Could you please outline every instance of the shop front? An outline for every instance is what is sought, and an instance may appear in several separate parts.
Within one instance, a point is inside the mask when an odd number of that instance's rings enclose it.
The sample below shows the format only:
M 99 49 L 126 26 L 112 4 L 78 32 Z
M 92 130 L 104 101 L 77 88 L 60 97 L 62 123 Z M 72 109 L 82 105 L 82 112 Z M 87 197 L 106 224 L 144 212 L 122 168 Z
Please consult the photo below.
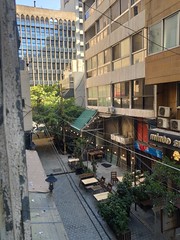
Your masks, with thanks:
M 180 133 L 178 132 L 170 131 L 163 129 L 155 128 L 149 130 L 149 142 L 163 149 L 163 155 L 168 157 L 169 159 L 174 160 L 178 162 L 180 162 Z

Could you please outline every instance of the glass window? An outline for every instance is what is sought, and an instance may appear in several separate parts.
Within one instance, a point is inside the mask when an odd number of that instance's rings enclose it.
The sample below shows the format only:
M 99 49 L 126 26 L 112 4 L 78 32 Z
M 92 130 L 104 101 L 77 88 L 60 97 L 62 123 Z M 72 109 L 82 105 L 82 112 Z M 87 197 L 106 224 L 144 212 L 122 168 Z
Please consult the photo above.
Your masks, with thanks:
M 110 62 L 111 58 L 110 51 L 110 49 L 108 49 L 104 51 L 104 62 L 106 63 Z
M 180 83 L 177 83 L 177 107 L 180 107 Z
M 135 52 L 141 50 L 143 47 L 143 38 L 142 31 L 140 32 L 139 33 L 132 36 L 132 52 Z
M 128 2 L 130 1 L 126 0 L 121 0 L 121 13 L 122 13 L 128 9 Z
M 112 48 L 112 57 L 113 59 L 111 60 L 115 60 L 120 58 L 121 57 L 120 50 L 120 44 L 118 44 Z
M 110 106 L 111 102 L 111 96 L 110 85 L 105 85 L 103 86 L 99 86 L 98 89 L 98 106 Z
M 178 14 L 176 14 L 170 17 L 165 19 L 164 22 L 164 47 L 166 48 L 170 48 L 174 47 L 178 45 Z
M 153 109 L 154 95 L 153 91 L 154 87 L 152 86 L 145 86 L 144 81 L 144 79 L 133 80 L 133 94 L 132 98 L 133 108 L 138 109 Z
M 162 24 L 160 23 L 154 25 L 149 28 L 149 53 L 154 53 L 162 51 L 162 46 L 161 48 L 162 42 Z
M 92 58 L 92 69 L 97 68 L 97 57 L 95 56 L 93 57 Z
M 115 2 L 116 3 L 112 5 L 111 10 L 111 19 L 113 20 L 119 16 L 120 14 L 120 1 L 118 0 Z
M 91 69 L 91 59 L 89 59 L 86 61 L 86 65 L 87 71 Z
M 98 96 L 97 87 L 91 87 L 93 88 L 89 88 L 87 89 L 88 103 L 89 106 L 97 106 L 97 100 Z
M 113 103 L 114 107 L 127 108 L 129 108 L 129 82 L 121 82 L 123 83 L 114 84 L 113 89 Z
M 127 39 L 126 39 L 122 41 L 121 41 L 120 45 L 121 43 L 121 56 L 122 58 L 130 55 L 130 42 L 128 37 Z
M 100 66 L 104 64 L 104 52 L 102 52 L 98 54 L 98 66 Z

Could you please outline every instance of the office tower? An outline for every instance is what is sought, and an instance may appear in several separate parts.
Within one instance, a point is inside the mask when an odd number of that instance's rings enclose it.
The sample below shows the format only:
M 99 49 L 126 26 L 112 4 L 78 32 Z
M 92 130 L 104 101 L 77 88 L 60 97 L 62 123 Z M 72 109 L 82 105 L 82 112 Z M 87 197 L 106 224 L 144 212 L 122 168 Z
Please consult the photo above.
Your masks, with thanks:
M 16 11 L 17 15 L 17 21 L 19 33 L 21 44 L 19 51 L 19 57 L 23 59 L 26 63 L 29 69 L 30 79 L 30 85 L 51 85 L 59 82 L 60 79 L 62 79 L 64 70 L 71 69 L 71 63 L 73 59 L 76 59 L 76 26 L 75 22 L 76 20 L 74 12 L 63 12 L 59 10 L 52 10 L 40 8 L 17 5 Z

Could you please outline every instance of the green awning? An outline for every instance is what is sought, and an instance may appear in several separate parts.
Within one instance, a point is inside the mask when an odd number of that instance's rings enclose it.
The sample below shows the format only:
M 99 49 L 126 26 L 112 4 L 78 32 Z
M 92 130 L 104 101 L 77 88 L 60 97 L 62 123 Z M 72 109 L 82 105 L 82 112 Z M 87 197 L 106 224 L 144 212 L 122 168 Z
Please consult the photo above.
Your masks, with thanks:
M 86 110 L 82 112 L 82 113 L 71 125 L 71 127 L 75 128 L 75 129 L 80 131 L 81 130 L 85 127 L 86 127 L 87 124 L 90 123 L 94 116 L 96 115 L 97 111 L 95 110 L 86 109 Z

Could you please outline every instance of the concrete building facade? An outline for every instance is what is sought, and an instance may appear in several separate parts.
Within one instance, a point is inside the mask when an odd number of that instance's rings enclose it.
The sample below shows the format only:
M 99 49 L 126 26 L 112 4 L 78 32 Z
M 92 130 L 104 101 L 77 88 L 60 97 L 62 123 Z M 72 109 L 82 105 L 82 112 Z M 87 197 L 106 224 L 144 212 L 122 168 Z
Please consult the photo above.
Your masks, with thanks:
M 113 161 L 120 166 L 131 169 L 135 167 L 149 169 L 151 164 L 137 157 L 135 158 L 133 151 L 135 146 L 139 149 L 139 141 L 144 147 L 148 148 L 148 128 L 151 123 L 149 120 L 156 118 L 157 110 L 156 85 L 145 85 L 145 59 L 147 55 L 147 41 L 148 33 L 146 28 L 145 1 L 126 1 L 122 0 L 110 1 L 97 0 L 93 1 L 87 0 L 84 3 L 84 17 L 85 51 L 86 73 L 86 85 L 87 107 L 98 110 L 103 117 L 104 125 L 104 132 L 100 133 L 110 142 L 113 141 L 114 144 L 104 144 L 107 156 Z
M 85 0 L 84 4 L 85 59 L 86 73 L 86 89 L 87 107 L 97 110 L 103 116 L 104 126 L 104 132 L 100 134 L 108 140 L 112 141 L 114 146 L 104 144 L 108 157 L 110 152 L 110 161 L 114 161 L 119 165 L 125 166 L 130 169 L 137 168 L 141 170 L 151 170 L 153 166 L 153 161 L 148 160 L 147 157 L 152 157 L 158 160 L 162 159 L 163 155 L 167 155 L 173 160 L 174 150 L 179 155 L 179 136 L 180 126 L 179 117 L 180 87 L 179 88 L 180 71 L 179 44 L 180 46 L 179 31 L 180 24 L 179 19 L 179 1 L 175 0 L 165 2 L 163 1 L 150 1 L 146 0 L 136 1 L 137 0 L 130 1 L 118 0 L 109 2 L 102 0 Z M 175 140 L 175 145 L 168 148 L 164 145 L 151 140 L 150 136 L 152 129 L 158 127 L 160 128 L 160 132 L 154 133 L 162 135 L 161 131 L 171 130 L 164 135 L 170 134 L 173 143 Z
M 21 44 L 19 51 L 19 55 L 27 64 L 29 68 L 30 80 L 30 85 L 50 85 L 58 83 L 62 77 L 63 71 L 67 69 L 71 69 L 71 60 L 77 58 L 76 41 L 76 20 L 75 13 L 71 12 L 65 12 L 58 10 L 52 10 L 40 8 L 17 5 L 16 9 L 17 15 L 17 21 Z
M 0 239 L 5 240 L 30 240 L 31 238 L 29 203 L 27 180 L 27 174 L 24 142 L 23 119 L 23 114 L 20 81 L 20 73 L 18 55 L 18 51 L 19 45 L 16 22 L 16 17 L 15 2 L 10 0 L 2 0 L 0 3 L 0 93 L 0 141 Z
M 145 81 L 146 85 L 157 85 L 157 108 L 158 112 L 157 121 L 157 128 L 149 130 L 149 140 L 151 144 L 155 144 L 162 149 L 163 153 L 173 160 L 179 161 L 180 157 L 180 3 L 178 0 L 164 1 L 150 1 L 146 0 L 146 25 L 148 29 L 149 35 L 148 55 L 145 60 Z M 170 142 L 161 143 L 159 139 L 151 136 L 158 136 L 160 137 L 169 138 Z

